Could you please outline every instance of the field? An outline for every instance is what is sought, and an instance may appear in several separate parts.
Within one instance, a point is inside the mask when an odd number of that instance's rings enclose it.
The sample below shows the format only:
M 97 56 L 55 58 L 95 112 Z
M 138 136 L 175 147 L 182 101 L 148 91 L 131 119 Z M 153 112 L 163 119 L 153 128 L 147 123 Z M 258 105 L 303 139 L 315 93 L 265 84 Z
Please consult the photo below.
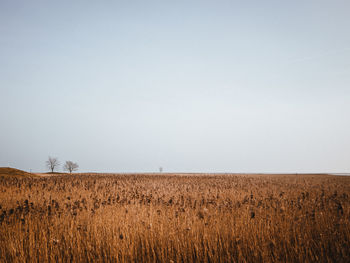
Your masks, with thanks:
M 323 175 L 265 175 L 203 174 L 77 174 L 27 177 L 0 176 L 0 262 L 7 262 L 350 262 L 350 177 Z

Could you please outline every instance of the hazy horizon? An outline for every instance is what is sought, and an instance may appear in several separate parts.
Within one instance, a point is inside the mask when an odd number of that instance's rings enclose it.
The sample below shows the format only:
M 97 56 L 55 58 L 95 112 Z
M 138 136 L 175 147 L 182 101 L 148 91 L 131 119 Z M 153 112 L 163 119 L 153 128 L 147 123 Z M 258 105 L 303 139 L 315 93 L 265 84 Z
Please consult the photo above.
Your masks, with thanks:
M 305 172 L 350 173 L 350 31 L 350 1 L 252 1 L 248 2 L 218 1 L 98 1 L 0 1 L 0 88 L 2 100 L 0 106 L 0 166 L 9 166 L 29 171 L 44 172 L 48 156 L 58 157 L 62 165 L 67 160 L 78 162 L 81 172 L 157 172 L 160 166 L 167 172 L 267 172 L 300 173 Z

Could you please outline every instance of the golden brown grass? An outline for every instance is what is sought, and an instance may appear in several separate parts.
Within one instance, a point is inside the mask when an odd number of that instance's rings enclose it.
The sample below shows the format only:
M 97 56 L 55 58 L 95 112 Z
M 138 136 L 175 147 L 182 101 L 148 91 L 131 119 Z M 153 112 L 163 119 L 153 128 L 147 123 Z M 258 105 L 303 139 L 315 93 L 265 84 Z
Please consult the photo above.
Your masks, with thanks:
M 0 167 L 0 177 L 15 177 L 19 178 L 28 177 L 36 177 L 38 176 L 32 173 L 29 173 L 18 169 L 7 167 Z
M 89 175 L 85 174 L 71 176 L 65 175 L 40 178 L 0 178 L 0 262 L 7 262 L 350 262 L 350 251 L 349 247 L 350 235 L 350 178 L 321 175 L 179 175 L 172 174 L 154 175 Z

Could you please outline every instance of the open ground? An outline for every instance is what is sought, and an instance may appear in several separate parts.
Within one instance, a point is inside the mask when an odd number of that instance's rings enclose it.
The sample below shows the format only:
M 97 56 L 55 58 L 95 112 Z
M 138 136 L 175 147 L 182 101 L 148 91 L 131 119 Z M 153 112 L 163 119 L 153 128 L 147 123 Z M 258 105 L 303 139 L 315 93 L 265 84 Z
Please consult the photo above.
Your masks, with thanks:
M 20 174 L 2 169 L 0 180 L 0 262 L 7 262 L 350 262 L 350 177 L 319 174 L 287 174 L 283 175 L 251 174 L 59 174 L 49 176 L 43 175 Z

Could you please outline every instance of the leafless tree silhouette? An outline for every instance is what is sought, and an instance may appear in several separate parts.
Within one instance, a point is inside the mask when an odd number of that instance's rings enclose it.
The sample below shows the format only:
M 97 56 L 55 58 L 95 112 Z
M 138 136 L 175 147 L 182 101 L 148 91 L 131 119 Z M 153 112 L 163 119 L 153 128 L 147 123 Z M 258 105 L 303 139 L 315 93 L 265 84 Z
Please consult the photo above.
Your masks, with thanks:
M 71 174 L 74 171 L 78 170 L 79 166 L 78 164 L 71 161 L 66 161 L 64 166 L 64 170 L 69 171 Z
M 60 164 L 57 158 L 55 157 L 50 157 L 49 155 L 47 162 L 46 160 L 46 164 L 47 168 L 51 170 L 51 172 L 55 172 L 54 171 Z

